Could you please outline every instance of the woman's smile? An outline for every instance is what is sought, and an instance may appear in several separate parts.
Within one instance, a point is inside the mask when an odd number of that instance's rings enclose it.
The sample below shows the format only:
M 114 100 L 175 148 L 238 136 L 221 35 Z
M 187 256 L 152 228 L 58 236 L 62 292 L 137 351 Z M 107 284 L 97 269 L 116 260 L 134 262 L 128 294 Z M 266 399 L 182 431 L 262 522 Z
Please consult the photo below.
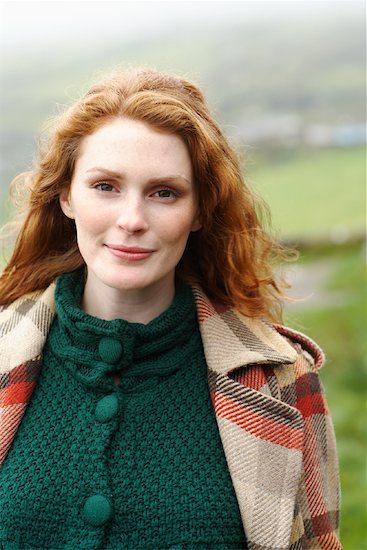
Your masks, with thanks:
M 129 247 L 116 245 L 106 244 L 106 248 L 115 256 L 123 260 L 130 262 L 134 262 L 144 260 L 150 257 L 154 252 L 154 250 L 147 249 L 138 247 Z

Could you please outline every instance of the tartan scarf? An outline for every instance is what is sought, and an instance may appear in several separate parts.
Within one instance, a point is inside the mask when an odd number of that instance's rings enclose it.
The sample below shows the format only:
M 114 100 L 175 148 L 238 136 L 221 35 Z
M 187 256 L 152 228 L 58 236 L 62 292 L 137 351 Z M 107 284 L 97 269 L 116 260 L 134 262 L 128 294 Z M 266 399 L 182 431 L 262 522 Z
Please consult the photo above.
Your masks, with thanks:
M 212 303 L 199 288 L 195 286 L 194 291 L 200 328 L 208 370 L 208 381 L 223 447 L 239 505 L 249 550 L 262 550 L 341 549 L 338 539 L 339 507 L 339 483 L 334 432 L 318 372 L 324 361 L 323 353 L 315 343 L 300 333 L 262 320 L 247 318 L 235 310 Z M 4 460 L 17 430 L 38 378 L 42 362 L 42 352 L 55 312 L 54 294 L 55 288 L 54 283 L 44 291 L 31 293 L 0 309 L 0 463 Z

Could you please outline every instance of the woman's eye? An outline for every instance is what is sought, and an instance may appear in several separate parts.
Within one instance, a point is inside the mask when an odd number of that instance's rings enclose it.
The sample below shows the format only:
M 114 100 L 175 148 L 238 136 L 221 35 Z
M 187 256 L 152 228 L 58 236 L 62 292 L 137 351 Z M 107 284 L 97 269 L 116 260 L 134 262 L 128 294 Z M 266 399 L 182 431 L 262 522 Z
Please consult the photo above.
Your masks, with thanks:
M 162 189 L 155 192 L 154 195 L 159 197 L 160 198 L 173 198 L 177 197 L 177 193 L 169 189 Z
M 114 190 L 113 186 L 110 183 L 106 182 L 99 182 L 93 187 L 96 189 L 103 191 L 112 191 Z

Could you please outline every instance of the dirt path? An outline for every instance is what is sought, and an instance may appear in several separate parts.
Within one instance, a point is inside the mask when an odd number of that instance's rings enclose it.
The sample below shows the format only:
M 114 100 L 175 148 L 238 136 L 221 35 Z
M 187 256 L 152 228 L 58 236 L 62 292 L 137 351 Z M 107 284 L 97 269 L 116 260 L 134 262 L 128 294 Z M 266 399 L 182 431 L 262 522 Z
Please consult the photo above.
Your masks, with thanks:
M 349 299 L 348 294 L 343 292 L 332 291 L 325 288 L 329 279 L 332 275 L 335 265 L 335 261 L 328 259 L 323 259 L 308 265 L 298 265 L 294 266 L 288 271 L 287 280 L 292 284 L 292 288 L 287 291 L 288 296 L 301 300 L 300 302 L 288 303 L 285 305 L 287 310 L 318 308 L 323 307 L 338 307 L 344 305 Z

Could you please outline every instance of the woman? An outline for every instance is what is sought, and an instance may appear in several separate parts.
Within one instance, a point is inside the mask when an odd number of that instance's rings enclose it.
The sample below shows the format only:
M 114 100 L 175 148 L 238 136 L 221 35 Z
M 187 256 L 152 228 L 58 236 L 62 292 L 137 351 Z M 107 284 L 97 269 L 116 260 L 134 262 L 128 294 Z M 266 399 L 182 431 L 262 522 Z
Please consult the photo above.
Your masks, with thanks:
M 118 549 L 123 548 L 246 548 L 259 549 L 338 548 L 338 476 L 333 430 L 317 372 L 324 360 L 321 350 L 304 336 L 278 324 L 282 294 L 270 261 L 283 253 L 262 229 L 253 195 L 243 182 L 234 152 L 209 113 L 200 90 L 187 80 L 147 70 L 117 73 L 96 86 L 61 116 L 30 177 L 29 207 L 12 256 L 0 279 L 0 343 L 2 395 L 2 468 L 0 474 L 0 538 L 4 548 Z

